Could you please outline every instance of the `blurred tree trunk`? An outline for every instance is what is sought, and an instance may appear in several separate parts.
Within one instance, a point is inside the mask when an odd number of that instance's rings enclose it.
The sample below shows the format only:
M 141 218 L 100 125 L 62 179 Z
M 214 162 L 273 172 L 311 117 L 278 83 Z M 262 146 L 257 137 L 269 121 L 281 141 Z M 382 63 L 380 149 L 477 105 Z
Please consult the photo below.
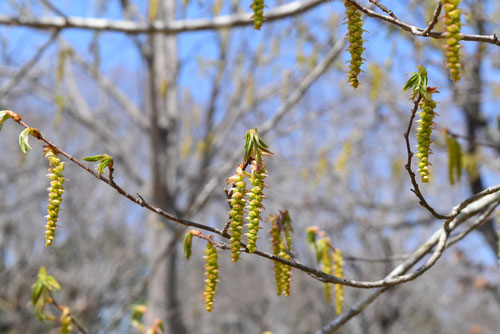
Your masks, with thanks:
M 176 37 L 158 34 L 149 36 L 149 43 L 146 53 L 146 62 L 148 70 L 150 119 L 151 153 L 151 195 L 156 205 L 169 212 L 178 213 L 175 201 L 177 173 L 177 124 L 178 120 L 176 79 L 177 75 L 177 48 Z M 163 320 L 169 333 L 186 334 L 186 329 L 183 322 L 181 309 L 177 294 L 178 288 L 176 261 L 177 254 L 174 250 L 167 255 L 161 254 L 165 246 L 178 227 L 163 224 L 158 218 L 153 218 L 148 227 L 149 262 L 152 264 L 159 259 L 158 269 L 149 277 L 148 292 L 148 304 L 151 317 Z M 163 0 L 158 3 L 157 19 L 167 21 L 175 19 L 175 0 Z
M 463 110 L 466 121 L 467 131 L 467 135 L 471 140 L 468 141 L 467 153 L 471 155 L 478 153 L 478 145 L 477 143 L 480 132 L 486 130 L 487 123 L 481 110 L 482 103 L 481 98 L 484 91 L 482 74 L 481 70 L 485 49 L 485 45 L 481 44 L 476 44 L 476 50 L 467 62 L 468 77 L 465 97 L 462 102 Z M 497 237 L 495 229 L 495 223 L 492 218 L 479 227 L 479 230 L 487 242 L 494 254 L 497 254 Z M 469 183 L 472 194 L 478 193 L 485 188 L 482 176 L 478 169 L 477 173 L 469 173 Z M 481 3 L 478 1 L 472 8 L 476 8 L 476 12 L 473 15 L 475 22 L 475 27 L 478 34 L 485 34 L 484 24 L 481 12 L 482 12 Z M 457 94 L 458 92 L 455 88 L 455 98 L 461 98 Z

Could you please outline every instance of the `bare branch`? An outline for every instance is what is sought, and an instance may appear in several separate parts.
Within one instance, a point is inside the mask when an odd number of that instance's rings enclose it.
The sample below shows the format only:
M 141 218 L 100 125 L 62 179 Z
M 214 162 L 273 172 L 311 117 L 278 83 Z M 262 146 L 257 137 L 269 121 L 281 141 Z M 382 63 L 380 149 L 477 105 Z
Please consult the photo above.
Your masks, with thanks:
M 106 19 L 92 18 L 70 17 L 66 18 L 60 17 L 45 17 L 41 18 L 15 17 L 0 15 L 0 24 L 18 26 L 20 25 L 40 29 L 58 29 L 75 28 L 88 30 L 111 31 L 121 32 L 129 34 L 154 33 L 175 34 L 189 31 L 212 30 L 224 28 L 244 26 L 249 26 L 253 25 L 252 13 L 237 13 L 237 14 L 218 16 L 212 19 L 199 19 L 179 20 L 170 22 L 156 21 L 151 23 L 147 22 L 119 21 Z M 296 1 L 270 9 L 266 13 L 266 22 L 270 22 L 303 13 L 319 5 L 328 2 L 325 0 L 307 0 L 303 1 Z
M 372 3 L 378 7 L 383 11 L 390 15 L 391 17 L 397 20 L 399 20 L 393 12 L 385 6 L 379 2 L 375 0 L 368 0 Z
M 366 15 L 372 17 L 382 20 L 397 26 L 410 33 L 416 36 L 429 37 L 437 39 L 445 39 L 444 33 L 436 31 L 430 31 L 424 34 L 424 29 L 411 25 L 386 15 L 380 14 L 360 4 L 356 1 L 352 0 L 345 0 L 350 2 L 357 8 Z M 500 46 L 500 41 L 496 35 L 497 34 L 487 35 L 465 34 L 460 34 L 461 40 L 468 41 L 484 42 Z M 1 18 L 0 21 L 1 24 Z
M 440 0 L 438 2 L 438 4 L 434 12 L 433 17 L 431 21 L 428 25 L 423 31 L 422 34 L 426 37 L 429 33 L 434 27 L 437 24 L 440 13 L 442 8 L 442 4 Z

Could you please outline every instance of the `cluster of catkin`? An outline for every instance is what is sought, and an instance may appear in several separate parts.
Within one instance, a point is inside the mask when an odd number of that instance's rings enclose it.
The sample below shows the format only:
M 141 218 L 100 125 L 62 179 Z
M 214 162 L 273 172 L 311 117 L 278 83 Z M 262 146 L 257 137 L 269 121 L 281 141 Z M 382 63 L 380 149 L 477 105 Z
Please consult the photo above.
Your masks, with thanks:
M 444 33 L 446 40 L 445 51 L 445 55 L 451 78 L 457 83 L 460 79 L 460 57 L 459 53 L 460 47 L 459 43 L 461 38 L 460 34 L 461 24 L 460 16 L 462 11 L 458 7 L 461 0 L 443 0 L 442 3 L 445 11 L 444 18 L 444 23 L 446 27 L 446 31 Z
M 463 156 L 461 147 L 456 137 L 449 135 L 447 131 L 445 132 L 446 138 L 446 142 L 448 154 L 448 175 L 450 184 L 454 185 L 456 181 L 459 181 L 461 177 L 462 164 L 462 160 Z
M 352 58 L 349 61 L 350 65 L 349 66 L 348 81 L 352 87 L 357 88 L 359 85 L 358 76 L 361 71 L 361 66 L 363 62 L 362 54 L 365 49 L 363 46 L 363 22 L 361 18 L 361 12 L 349 1 L 345 1 L 346 15 L 346 21 L 348 28 L 347 38 L 349 43 L 348 49 Z
M 432 94 L 438 92 L 432 88 L 427 88 L 427 92 L 426 96 L 422 97 L 420 104 L 421 111 L 419 113 L 420 118 L 418 122 L 417 135 L 417 151 L 416 155 L 419 160 L 418 165 L 418 170 L 421 176 L 422 182 L 427 183 L 430 181 L 430 168 L 429 155 L 433 153 L 430 147 L 431 143 L 431 135 L 434 123 L 433 120 L 436 114 L 434 110 L 437 104 L 432 98 Z
M 316 258 L 321 267 L 322 271 L 327 274 L 332 274 L 337 277 L 343 278 L 343 253 L 337 248 L 332 247 L 330 240 L 324 231 L 320 231 L 317 226 L 312 226 L 306 229 L 306 241 L 312 246 L 316 253 Z M 343 286 L 344 285 L 336 284 L 334 285 L 335 293 L 335 305 L 337 314 L 341 314 L 344 297 Z M 331 302 L 331 283 L 324 283 L 323 287 L 325 296 L 327 303 Z
M 207 242 L 205 252 L 205 259 L 206 263 L 205 268 L 205 274 L 206 278 L 205 283 L 205 294 L 204 292 L 205 300 L 205 307 L 208 312 L 211 312 L 213 308 L 214 297 L 217 284 L 218 274 L 218 256 L 216 248 L 211 242 Z
M 48 189 L 49 195 L 48 214 L 46 217 L 47 220 L 45 228 L 45 232 L 46 246 L 50 246 L 54 240 L 60 207 L 62 200 L 62 196 L 64 192 L 64 188 L 63 186 L 65 179 L 62 173 L 63 173 L 65 167 L 65 163 L 61 162 L 60 158 L 55 155 L 53 151 L 49 149 L 45 154 L 49 161 L 50 165 L 48 177 L 49 177 L 51 181 Z
M 273 255 L 283 258 L 287 260 L 291 260 L 290 253 L 292 249 L 292 230 L 289 218 L 288 212 L 281 212 L 281 215 L 270 215 L 268 219 L 271 223 L 271 227 L 270 232 Z M 274 270 L 276 286 L 276 291 L 278 296 L 282 294 L 286 296 L 290 296 L 291 267 L 280 262 L 274 260 Z
M 262 202 L 265 197 L 263 191 L 265 187 L 264 179 L 267 175 L 266 165 L 263 160 L 264 155 L 270 156 L 272 153 L 267 149 L 268 147 L 257 134 L 257 129 L 250 129 L 245 136 L 246 141 L 245 148 L 245 162 L 237 167 L 236 174 L 227 179 L 228 184 L 234 184 L 230 201 L 231 205 L 230 217 L 231 237 L 232 261 L 235 262 L 240 258 L 242 233 L 245 210 L 248 210 L 247 218 L 248 222 L 247 226 L 248 232 L 246 235 L 248 243 L 247 248 L 250 253 L 255 252 L 258 235 L 263 207 Z M 251 169 L 250 173 L 244 171 L 244 165 L 251 161 Z M 250 179 L 251 188 L 247 192 L 245 178 L 246 177 Z
M 228 183 L 233 183 L 235 184 L 230 202 L 231 208 L 230 215 L 231 223 L 231 236 L 230 240 L 232 253 L 232 261 L 234 262 L 238 261 L 240 257 L 241 241 L 243 226 L 244 222 L 245 206 L 246 201 L 245 197 L 247 192 L 246 187 L 246 183 L 244 179 L 243 165 L 239 165 L 236 170 L 236 174 L 227 179 Z
M 254 29 L 259 30 L 260 30 L 261 27 L 265 19 L 263 14 L 265 5 L 264 0 L 254 0 L 250 8 L 252 8 L 254 13 L 252 17 L 252 18 L 254 22 Z

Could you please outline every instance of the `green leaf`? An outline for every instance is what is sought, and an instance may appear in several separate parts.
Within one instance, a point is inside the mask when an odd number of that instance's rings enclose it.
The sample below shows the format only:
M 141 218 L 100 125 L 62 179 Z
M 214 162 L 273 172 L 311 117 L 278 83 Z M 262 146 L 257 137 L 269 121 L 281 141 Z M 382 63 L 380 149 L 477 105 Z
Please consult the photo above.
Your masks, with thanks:
M 19 144 L 22 152 L 25 154 L 31 149 L 31 146 L 29 144 L 29 137 L 32 131 L 32 129 L 30 128 L 26 128 L 26 129 L 22 131 L 19 137 Z
M 32 302 L 35 306 L 40 297 L 42 293 L 44 286 L 40 281 L 38 281 L 33 285 L 32 292 Z
M 402 90 L 403 91 L 410 89 L 414 90 L 413 91 L 414 96 L 418 94 L 419 92 L 425 99 L 427 96 L 427 91 L 428 81 L 427 72 L 425 68 L 425 67 L 418 65 L 418 72 L 413 73 L 412 77 L 407 81 Z
M 102 154 L 100 155 L 85 157 L 84 156 L 83 160 L 91 162 L 101 162 L 95 167 L 98 172 L 98 176 L 100 176 L 103 172 L 106 167 L 112 167 L 113 165 L 113 158 L 110 156 L 106 154 Z
M 6 111 L 0 111 L 0 131 L 2 128 L 3 124 L 6 120 L 10 118 L 10 114 L 9 116 Z
M 264 152 L 270 155 L 273 153 L 268 149 L 268 145 L 259 137 L 257 133 L 257 129 L 251 129 L 246 132 L 245 137 L 245 148 L 244 146 L 245 152 L 244 161 L 248 161 L 251 158 L 257 159 L 261 159 L 262 153 Z
M 39 271 L 38 276 L 37 276 L 39 280 L 47 276 L 48 276 L 48 274 L 45 267 L 43 266 L 42 266 Z
M 61 288 L 61 287 L 57 280 L 52 276 L 48 275 L 45 281 L 45 284 L 47 288 L 51 291 L 56 290 L 60 290 Z
M 43 311 L 43 306 L 45 305 L 44 301 L 42 304 L 42 299 L 38 299 L 40 300 L 35 304 L 35 313 L 40 322 L 44 322 L 45 318 L 45 315 Z
M 417 74 L 415 74 L 407 81 L 402 90 L 403 91 L 407 90 L 413 87 L 416 83 L 419 78 Z
M 189 231 L 185 236 L 183 242 L 184 253 L 186 257 L 187 260 L 189 260 L 192 252 L 192 245 L 193 233 L 192 235 Z

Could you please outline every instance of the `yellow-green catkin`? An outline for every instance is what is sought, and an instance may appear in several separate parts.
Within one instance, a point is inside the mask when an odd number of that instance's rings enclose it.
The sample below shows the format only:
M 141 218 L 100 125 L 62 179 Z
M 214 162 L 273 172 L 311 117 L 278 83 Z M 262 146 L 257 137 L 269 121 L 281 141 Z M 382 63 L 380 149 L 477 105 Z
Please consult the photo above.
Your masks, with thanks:
M 248 210 L 248 233 L 246 234 L 248 239 L 248 250 L 251 254 L 257 249 L 256 244 L 258 237 L 258 232 L 260 228 L 259 224 L 261 219 L 262 207 L 263 207 L 262 202 L 264 197 L 263 192 L 264 186 L 265 188 L 264 180 L 266 176 L 266 166 L 262 159 L 257 159 L 252 161 L 251 170 L 251 178 L 250 182 L 252 186 L 248 196 L 249 201 Z
M 281 264 L 281 271 L 279 281 L 280 279 L 280 284 L 282 288 L 283 294 L 288 297 L 290 294 L 291 272 L 291 267 L 287 265 L 283 264 Z M 290 255 L 286 250 L 284 246 L 284 243 L 282 243 L 282 246 L 280 251 L 279 256 L 289 261 L 291 260 L 291 256 Z
M 241 239 L 244 220 L 245 207 L 246 183 L 244 180 L 244 173 L 240 164 L 237 168 L 236 174 L 227 179 L 229 183 L 234 183 L 235 187 L 232 189 L 233 193 L 230 201 L 231 207 L 230 215 L 231 219 L 230 225 L 231 229 L 231 236 L 230 240 L 232 253 L 232 262 L 238 261 L 240 257 L 241 247 Z
M 204 253 L 206 262 L 205 269 L 205 274 L 206 278 L 205 283 L 205 294 L 204 292 L 205 300 L 205 307 L 208 312 L 211 312 L 213 308 L 214 296 L 216 289 L 217 282 L 218 276 L 218 258 L 217 251 L 215 247 L 211 242 L 207 242 L 206 248 Z
M 461 38 L 460 36 L 461 22 L 460 17 L 461 11 L 458 7 L 460 0 L 443 0 L 442 3 L 445 11 L 444 18 L 445 30 L 444 35 L 446 39 L 445 55 L 451 78 L 457 83 L 460 79 L 460 59 L 459 52 L 460 46 L 459 42 Z
M 333 268 L 334 276 L 341 278 L 343 278 L 343 257 L 342 253 L 339 249 L 335 248 L 333 254 L 333 262 L 334 260 Z M 335 299 L 336 311 L 339 316 L 342 312 L 342 308 L 344 299 L 343 285 L 339 284 L 334 284 L 335 292 Z
M 322 270 L 324 272 L 327 274 L 331 274 L 332 272 L 332 255 L 329 251 L 328 247 L 324 252 L 321 260 Z M 327 303 L 331 303 L 331 284 L 329 283 L 324 283 L 324 292 Z
M 291 252 L 293 247 L 292 240 L 292 230 L 287 210 L 286 212 L 282 212 L 282 215 L 286 215 L 288 218 L 288 223 L 284 223 L 286 219 L 281 220 L 284 222 L 282 227 L 285 237 L 286 247 L 284 242 L 282 242 L 280 256 L 287 260 L 292 260 L 291 255 L 287 251 Z M 287 298 L 290 294 L 291 272 L 291 267 L 282 263 L 281 283 L 283 287 L 283 292 Z
M 46 231 L 45 232 L 46 246 L 50 246 L 53 242 L 55 235 L 56 226 L 58 221 L 58 216 L 64 190 L 63 186 L 65 179 L 62 174 L 66 164 L 59 159 L 50 149 L 46 154 L 50 164 L 49 173 L 48 175 L 51 181 L 48 190 L 49 194 L 48 215 L 46 216 L 47 222 L 45 227 Z
M 446 141 L 448 153 L 448 175 L 450 184 L 454 186 L 455 182 L 460 180 L 462 167 L 462 152 L 461 147 L 458 141 L 455 137 L 451 136 L 446 133 Z
M 254 0 L 250 8 L 252 8 L 254 13 L 252 17 L 254 22 L 254 29 L 259 30 L 260 30 L 261 27 L 265 19 L 263 14 L 265 5 L 264 0 Z
M 270 215 L 269 219 L 272 225 L 270 230 L 272 249 L 272 254 L 279 257 L 284 247 L 282 238 L 281 237 L 281 233 L 278 222 L 279 216 L 277 215 Z M 274 271 L 276 286 L 276 292 L 278 296 L 283 293 L 282 276 L 282 270 L 284 265 L 278 261 L 274 261 Z
M 418 163 L 418 170 L 421 176 L 422 182 L 427 183 L 430 181 L 430 169 L 429 156 L 432 152 L 430 147 L 431 143 L 431 136 L 433 124 L 433 120 L 435 115 L 434 109 L 436 108 L 436 102 L 432 100 L 432 94 L 435 90 L 428 88 L 427 93 L 427 97 L 423 97 L 420 103 L 421 111 L 419 112 L 420 118 L 418 122 L 417 135 L 417 151 L 416 155 L 419 160 Z
M 362 36 L 363 32 L 363 22 L 361 18 L 361 12 L 349 1 L 345 1 L 346 15 L 346 20 L 348 27 L 348 31 L 347 36 L 349 43 L 348 49 L 351 56 L 349 68 L 350 67 L 348 75 L 348 81 L 352 87 L 357 88 L 359 85 L 358 76 L 361 71 L 361 66 L 363 62 L 362 54 L 365 49 L 363 46 L 363 40 Z

